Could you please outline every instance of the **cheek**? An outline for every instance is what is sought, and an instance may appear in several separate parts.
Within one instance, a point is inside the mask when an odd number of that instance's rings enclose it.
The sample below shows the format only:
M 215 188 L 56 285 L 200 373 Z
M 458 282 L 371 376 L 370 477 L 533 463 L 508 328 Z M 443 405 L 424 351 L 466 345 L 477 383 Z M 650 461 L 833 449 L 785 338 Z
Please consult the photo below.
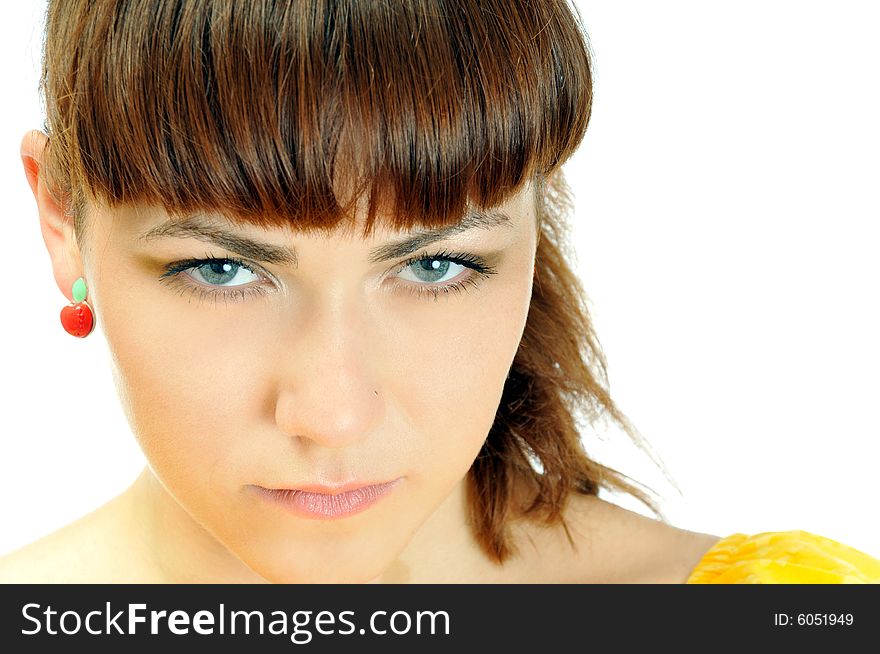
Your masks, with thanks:
M 414 424 L 413 432 L 423 439 L 421 457 L 427 471 L 443 462 L 460 476 L 469 468 L 480 449 L 493 423 L 508 372 L 519 345 L 527 317 L 531 287 L 531 277 L 512 276 L 503 284 L 497 284 L 491 292 L 477 293 L 466 301 L 455 297 L 448 302 L 448 311 L 434 310 L 432 320 L 405 331 L 407 340 L 399 355 L 394 393 L 404 404 L 405 413 Z
M 151 466 L 166 483 L 179 491 L 192 487 L 203 487 L 218 470 L 228 470 L 229 453 L 238 448 L 256 411 L 251 405 L 257 401 L 247 389 L 254 388 L 260 371 L 249 348 L 247 330 L 240 328 L 222 306 L 188 304 L 173 294 L 143 291 L 141 296 L 150 298 L 147 306 L 136 306 L 133 298 L 121 289 L 104 288 L 104 330 L 114 364 L 117 388 L 133 432 Z

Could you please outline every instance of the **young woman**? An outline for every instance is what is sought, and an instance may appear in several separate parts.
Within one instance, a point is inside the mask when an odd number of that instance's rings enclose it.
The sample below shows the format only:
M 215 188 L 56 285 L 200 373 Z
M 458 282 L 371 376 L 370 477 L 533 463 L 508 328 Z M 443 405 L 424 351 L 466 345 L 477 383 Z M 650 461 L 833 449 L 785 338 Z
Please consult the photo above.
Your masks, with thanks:
M 616 420 L 638 443 L 638 435 L 608 395 L 605 363 L 586 310 L 583 291 L 565 256 L 569 196 L 560 168 L 582 141 L 590 116 L 592 78 L 586 40 L 576 14 L 565 1 L 357 2 L 112 1 L 52 0 L 49 5 L 43 66 L 47 128 L 24 135 L 21 152 L 57 284 L 71 303 L 61 311 L 62 327 L 82 338 L 99 328 L 109 344 L 122 405 L 149 465 L 125 492 L 71 525 L 0 560 L 0 581 L 192 582 L 556 582 L 619 583 L 880 581 L 880 562 L 840 543 L 802 531 L 717 536 L 668 525 L 651 499 L 622 475 L 588 458 L 581 443 L 578 416 Z M 662 519 L 647 518 L 597 498 L 600 488 L 632 493 Z

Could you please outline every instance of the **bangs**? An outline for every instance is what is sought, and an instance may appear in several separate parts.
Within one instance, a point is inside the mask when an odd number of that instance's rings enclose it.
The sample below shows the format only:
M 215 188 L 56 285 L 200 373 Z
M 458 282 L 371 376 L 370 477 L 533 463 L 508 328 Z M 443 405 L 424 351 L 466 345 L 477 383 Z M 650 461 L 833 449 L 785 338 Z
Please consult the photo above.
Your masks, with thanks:
M 45 130 L 49 135 L 49 173 L 76 205 L 86 199 L 111 207 L 139 204 L 162 206 L 171 216 L 210 211 L 262 227 L 291 226 L 298 230 L 335 229 L 363 199 L 367 201 L 366 235 L 372 232 L 380 212 L 386 225 L 395 231 L 457 223 L 471 205 L 486 208 L 500 204 L 534 176 L 542 179 L 567 160 L 580 144 L 589 120 L 592 91 L 588 41 L 575 9 L 564 0 L 513 3 L 499 0 L 292 1 L 262 0 L 141 0 L 119 1 L 52 0 L 48 8 L 42 84 L 47 113 Z

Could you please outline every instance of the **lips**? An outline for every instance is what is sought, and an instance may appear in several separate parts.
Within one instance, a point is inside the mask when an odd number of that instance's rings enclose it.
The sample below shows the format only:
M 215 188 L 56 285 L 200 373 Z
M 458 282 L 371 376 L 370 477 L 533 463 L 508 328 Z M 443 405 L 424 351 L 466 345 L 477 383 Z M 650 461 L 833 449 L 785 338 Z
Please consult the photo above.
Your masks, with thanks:
M 389 494 L 403 481 L 403 476 L 389 482 L 371 483 L 355 482 L 335 487 L 330 487 L 319 485 L 307 485 L 294 489 L 256 487 L 260 494 L 270 501 L 287 509 L 300 516 L 316 519 L 337 519 L 357 514 L 365 510 Z
M 303 485 L 299 485 L 294 488 L 287 489 L 285 488 L 275 490 L 291 492 L 298 492 L 314 493 L 328 495 L 335 495 L 360 489 L 379 487 L 392 483 L 397 480 L 384 482 L 380 481 L 372 482 L 352 482 L 335 486 L 328 486 L 316 484 Z

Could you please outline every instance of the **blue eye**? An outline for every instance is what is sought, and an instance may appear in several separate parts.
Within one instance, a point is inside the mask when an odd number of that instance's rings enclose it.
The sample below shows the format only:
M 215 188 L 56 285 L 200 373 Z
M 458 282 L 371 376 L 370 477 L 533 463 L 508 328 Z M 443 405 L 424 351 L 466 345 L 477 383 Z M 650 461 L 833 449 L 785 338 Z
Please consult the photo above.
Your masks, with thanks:
M 240 301 L 253 294 L 263 295 L 268 291 L 263 284 L 247 285 L 251 282 L 264 280 L 267 276 L 257 273 L 255 268 L 235 258 L 218 258 L 209 256 L 202 259 L 190 259 L 174 263 L 166 267 L 166 272 L 160 276 L 160 280 L 173 280 L 181 292 L 191 292 L 197 294 L 200 299 L 204 298 Z M 193 283 L 185 281 L 186 277 L 193 279 Z
M 436 300 L 440 295 L 466 290 L 467 284 L 476 288 L 482 280 L 498 272 L 495 268 L 489 265 L 480 257 L 464 253 L 452 253 L 443 251 L 433 254 L 423 254 L 408 260 L 397 269 L 399 273 L 411 272 L 410 276 L 400 277 L 412 283 L 406 285 L 413 294 L 420 296 L 430 294 Z M 437 283 L 443 279 L 447 283 Z M 467 271 L 464 276 L 460 273 Z
M 452 269 L 457 273 L 466 269 L 462 264 L 457 264 L 447 259 L 442 259 L 438 257 L 434 257 L 429 259 L 421 259 L 416 262 L 409 265 L 405 270 L 413 269 L 416 282 L 434 283 L 440 280 L 447 274 L 451 266 L 457 267 L 459 270 Z
M 229 284 L 236 279 L 248 276 L 240 274 L 246 270 L 256 279 L 260 278 L 242 264 L 232 261 L 224 259 L 217 259 L 192 268 L 198 275 L 192 275 L 197 278 L 201 277 L 204 282 L 210 285 L 217 285 L 224 286 L 228 285 L 235 286 L 242 285 L 248 281 L 255 281 L 246 279 L 240 284 Z

